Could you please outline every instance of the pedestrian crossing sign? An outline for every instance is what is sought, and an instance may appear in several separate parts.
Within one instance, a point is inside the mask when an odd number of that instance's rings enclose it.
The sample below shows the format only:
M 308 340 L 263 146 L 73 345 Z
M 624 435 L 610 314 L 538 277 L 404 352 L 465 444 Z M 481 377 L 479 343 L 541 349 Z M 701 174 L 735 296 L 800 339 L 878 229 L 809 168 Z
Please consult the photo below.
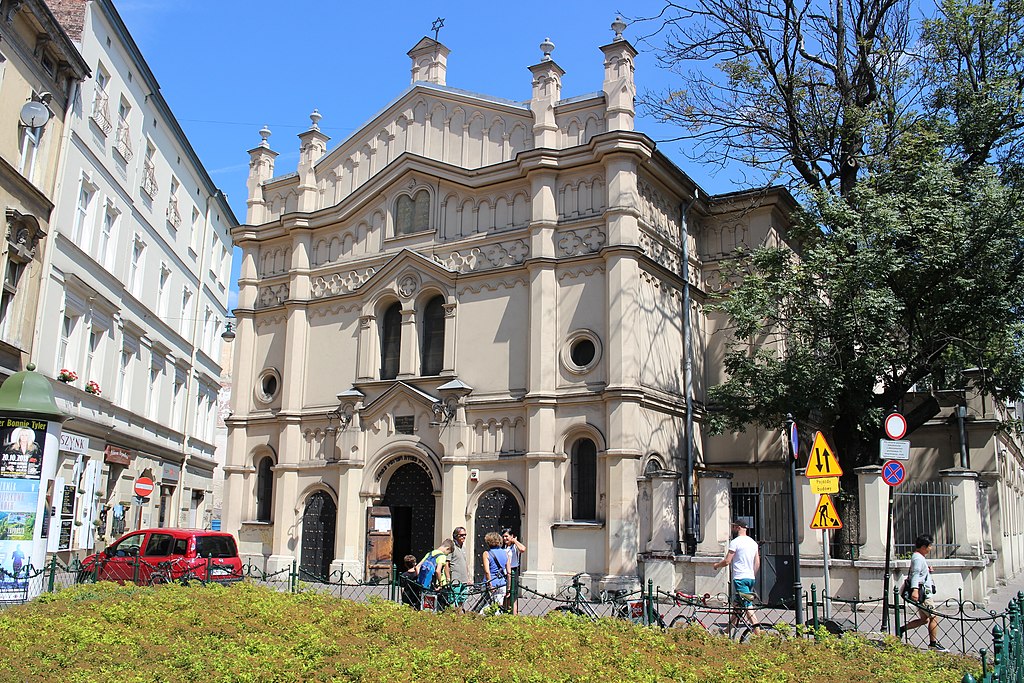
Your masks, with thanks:
M 809 478 L 828 477 L 842 477 L 843 471 L 834 452 L 828 444 L 823 434 L 819 431 L 815 435 L 812 447 L 809 454 L 808 463 L 804 475 Z
M 816 508 L 810 525 L 810 529 L 815 530 L 824 530 L 841 529 L 843 525 L 840 519 L 837 511 L 831 498 L 828 494 L 821 495 Z

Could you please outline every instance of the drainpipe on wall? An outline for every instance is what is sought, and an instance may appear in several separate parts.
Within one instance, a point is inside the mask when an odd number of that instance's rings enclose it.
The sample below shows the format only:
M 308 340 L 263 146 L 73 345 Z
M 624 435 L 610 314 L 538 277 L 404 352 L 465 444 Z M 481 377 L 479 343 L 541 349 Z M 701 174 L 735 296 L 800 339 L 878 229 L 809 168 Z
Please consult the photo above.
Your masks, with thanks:
M 686 457 L 684 496 L 685 530 L 685 553 L 691 555 L 696 553 L 697 539 L 695 520 L 694 481 L 695 462 L 693 428 L 693 405 L 692 392 L 693 386 L 690 302 L 689 261 L 689 234 L 687 216 L 689 211 L 698 198 L 699 191 L 695 186 L 693 196 L 687 204 L 681 205 L 682 269 L 683 284 L 682 301 L 682 317 L 684 352 L 684 370 Z

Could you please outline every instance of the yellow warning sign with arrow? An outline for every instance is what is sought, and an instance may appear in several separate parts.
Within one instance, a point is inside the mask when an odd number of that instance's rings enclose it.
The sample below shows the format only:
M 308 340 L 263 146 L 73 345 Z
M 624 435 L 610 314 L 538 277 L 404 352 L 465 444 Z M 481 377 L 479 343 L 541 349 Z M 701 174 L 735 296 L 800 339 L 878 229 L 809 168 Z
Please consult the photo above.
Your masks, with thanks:
M 815 530 L 822 530 L 841 529 L 843 525 L 838 513 L 830 496 L 826 494 L 821 495 L 810 525 L 810 529 Z
M 843 471 L 834 452 L 828 444 L 823 434 L 819 430 L 815 436 L 809 456 L 805 474 L 807 478 L 832 477 L 842 477 Z

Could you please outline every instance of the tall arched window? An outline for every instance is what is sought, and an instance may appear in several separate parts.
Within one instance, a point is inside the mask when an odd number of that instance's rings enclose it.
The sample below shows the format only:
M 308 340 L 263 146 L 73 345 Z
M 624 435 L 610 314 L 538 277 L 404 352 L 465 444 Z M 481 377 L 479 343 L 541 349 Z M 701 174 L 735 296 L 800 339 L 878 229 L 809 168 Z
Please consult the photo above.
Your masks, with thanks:
M 430 199 L 427 190 L 420 190 L 413 198 L 403 194 L 396 202 L 395 223 L 395 234 L 400 235 L 429 230 Z
M 571 485 L 572 519 L 582 521 L 597 520 L 597 451 L 596 446 L 592 440 L 584 438 L 574 442 L 571 453 Z
M 273 487 L 273 475 L 272 468 L 274 463 L 271 457 L 268 456 L 261 459 L 257 466 L 256 497 L 256 520 L 263 522 L 270 522 L 272 513 Z
M 380 331 L 381 339 L 381 360 L 380 379 L 393 379 L 397 377 L 399 370 L 401 347 L 401 328 L 402 322 L 401 303 L 395 302 L 385 310 Z
M 444 297 L 436 296 L 427 302 L 423 312 L 421 356 L 421 376 L 427 376 L 440 375 L 443 366 L 444 348 Z

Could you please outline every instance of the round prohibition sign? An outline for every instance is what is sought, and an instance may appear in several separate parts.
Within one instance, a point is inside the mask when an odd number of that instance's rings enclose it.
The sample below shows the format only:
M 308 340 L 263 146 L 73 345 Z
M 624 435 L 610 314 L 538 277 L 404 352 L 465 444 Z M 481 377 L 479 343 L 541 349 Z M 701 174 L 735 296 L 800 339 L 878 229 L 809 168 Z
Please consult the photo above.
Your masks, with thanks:
M 896 413 L 891 413 L 884 419 L 884 430 L 888 438 L 892 440 L 901 440 L 906 433 L 907 429 L 907 422 L 903 415 Z
M 885 462 L 882 469 L 882 477 L 885 483 L 892 487 L 898 486 L 904 482 L 906 475 L 906 471 L 904 466 L 901 462 L 891 460 Z

